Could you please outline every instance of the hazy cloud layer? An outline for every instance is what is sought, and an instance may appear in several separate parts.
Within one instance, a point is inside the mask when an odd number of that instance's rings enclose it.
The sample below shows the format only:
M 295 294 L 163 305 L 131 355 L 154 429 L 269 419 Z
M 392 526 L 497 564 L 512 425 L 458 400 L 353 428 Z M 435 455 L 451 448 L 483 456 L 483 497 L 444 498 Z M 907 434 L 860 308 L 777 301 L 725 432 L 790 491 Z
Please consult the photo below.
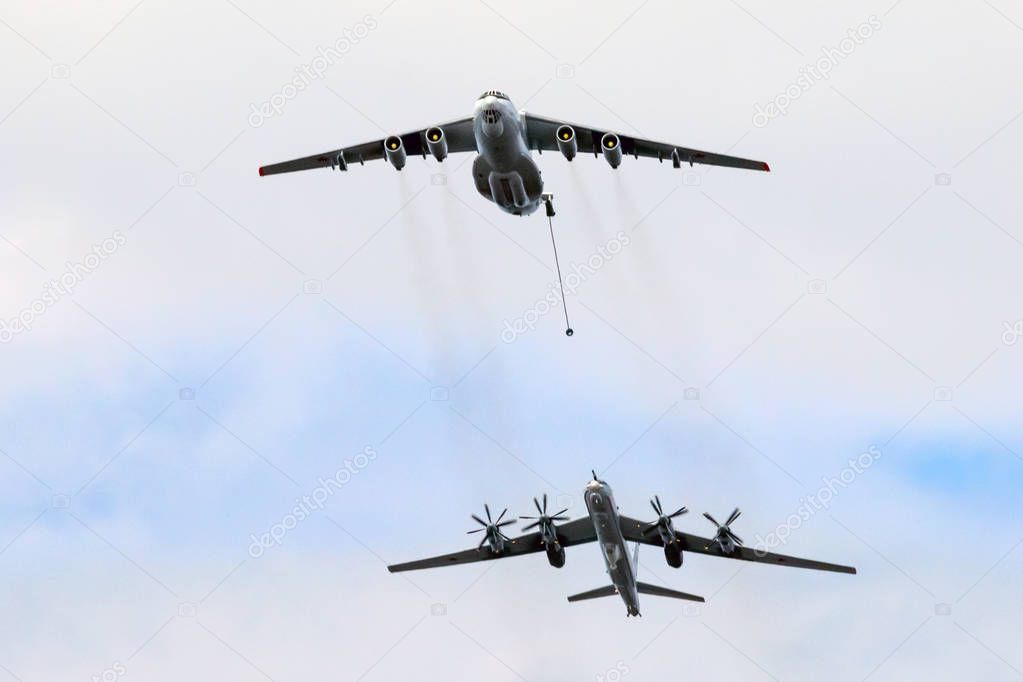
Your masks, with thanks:
M 612 3 L 557 9 L 538 3 L 164 3 L 146 0 L 79 9 L 19 1 L 0 9 L 0 141 L 6 159 L 0 168 L 0 363 L 7 388 L 0 423 L 0 679 L 259 679 L 658 680 L 672 674 L 711 680 L 1018 679 L 1021 550 L 1018 491 L 1023 475 L 1019 406 L 1023 232 L 1014 157 L 1023 139 L 1023 100 L 1011 77 L 1023 67 L 1023 5 L 977 1 L 941 8 L 918 4 Z M 566 273 L 624 232 L 629 244 L 580 282 L 568 301 L 575 336 L 566 339 L 560 309 L 535 317 L 555 278 L 545 219 L 507 217 L 474 192 L 468 158 L 412 159 L 401 175 L 385 164 L 258 179 L 257 166 L 468 115 L 477 93 L 496 87 L 533 112 L 770 162 L 771 175 L 628 160 L 615 172 L 594 158 L 537 157 L 559 210 L 554 224 Z M 694 511 L 678 525 L 695 533 L 713 530 L 697 513 L 744 509 L 739 535 L 781 542 L 779 551 L 857 565 L 856 578 L 692 557 L 675 573 L 652 547 L 640 552 L 643 578 L 708 597 L 700 609 L 648 597 L 635 621 L 612 599 L 569 605 L 564 596 L 607 582 L 596 547 L 574 548 L 560 572 L 539 557 L 404 576 L 388 575 L 385 564 L 465 546 L 470 514 L 486 503 L 528 514 L 531 497 L 548 491 L 577 515 L 591 467 L 607 476 L 625 513 L 645 516 L 651 494 Z M 508 342 L 507 325 L 528 317 L 531 327 Z

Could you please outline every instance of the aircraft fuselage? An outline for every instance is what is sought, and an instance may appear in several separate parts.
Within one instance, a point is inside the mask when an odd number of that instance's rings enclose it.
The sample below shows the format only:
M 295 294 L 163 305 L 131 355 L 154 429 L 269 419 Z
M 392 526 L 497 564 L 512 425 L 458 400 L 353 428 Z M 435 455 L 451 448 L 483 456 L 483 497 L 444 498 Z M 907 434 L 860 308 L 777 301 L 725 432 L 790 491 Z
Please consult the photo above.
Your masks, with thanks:
M 476 187 L 480 194 L 508 213 L 523 216 L 534 212 L 540 207 L 543 184 L 540 170 L 532 158 L 527 142 L 525 121 L 509 99 L 502 95 L 487 94 L 477 100 L 474 111 L 473 127 L 478 153 L 473 165 L 473 176 Z
M 594 480 L 585 487 L 584 496 L 586 506 L 597 536 L 597 543 L 600 548 L 611 581 L 627 607 L 629 616 L 640 616 L 636 571 L 628 552 L 626 542 L 621 530 L 618 510 L 610 487 L 602 481 Z

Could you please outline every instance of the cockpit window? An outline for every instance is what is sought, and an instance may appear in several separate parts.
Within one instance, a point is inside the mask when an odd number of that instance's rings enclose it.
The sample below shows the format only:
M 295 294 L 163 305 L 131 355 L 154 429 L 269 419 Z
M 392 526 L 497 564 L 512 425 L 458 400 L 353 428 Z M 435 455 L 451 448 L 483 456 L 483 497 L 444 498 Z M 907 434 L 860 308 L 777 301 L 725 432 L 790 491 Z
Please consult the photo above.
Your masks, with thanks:
M 493 90 L 485 92 L 480 96 L 480 99 L 487 97 L 496 97 L 501 99 L 508 100 L 509 98 L 507 95 L 499 91 Z

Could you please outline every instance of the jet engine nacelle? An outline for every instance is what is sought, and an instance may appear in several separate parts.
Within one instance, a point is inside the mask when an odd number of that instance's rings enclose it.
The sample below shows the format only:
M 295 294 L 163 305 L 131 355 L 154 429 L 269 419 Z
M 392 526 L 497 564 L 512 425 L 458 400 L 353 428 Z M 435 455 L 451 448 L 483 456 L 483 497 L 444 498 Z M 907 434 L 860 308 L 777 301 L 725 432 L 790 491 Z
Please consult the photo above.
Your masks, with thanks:
M 558 568 L 565 566 L 566 557 L 564 547 L 560 545 L 548 545 L 546 549 L 547 558 L 551 566 Z
M 390 136 L 384 140 L 384 147 L 385 155 L 388 161 L 395 169 L 400 171 L 405 166 L 406 160 L 406 152 L 401 138 L 397 136 Z
M 621 143 L 619 137 L 613 133 L 606 133 L 601 139 L 601 147 L 605 160 L 610 164 L 612 168 L 616 168 L 620 165 L 622 158 Z
M 664 546 L 664 553 L 667 564 L 674 568 L 680 568 L 683 562 L 682 552 L 677 544 L 669 544 Z
M 556 141 L 559 149 L 564 156 L 568 161 L 572 161 L 577 153 L 577 141 L 574 129 L 568 125 L 561 125 L 556 132 Z
M 443 161 L 446 157 L 448 153 L 448 147 L 445 134 L 440 127 L 431 127 L 426 132 L 426 137 L 428 149 L 437 161 Z

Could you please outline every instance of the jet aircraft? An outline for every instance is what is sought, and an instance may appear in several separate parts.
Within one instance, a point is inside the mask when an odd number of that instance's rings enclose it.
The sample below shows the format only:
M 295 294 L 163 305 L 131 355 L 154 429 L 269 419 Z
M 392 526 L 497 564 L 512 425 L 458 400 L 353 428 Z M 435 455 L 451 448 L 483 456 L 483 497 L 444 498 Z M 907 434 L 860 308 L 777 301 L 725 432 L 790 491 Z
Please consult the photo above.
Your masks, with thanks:
M 404 168 L 409 155 L 431 156 L 442 162 L 449 154 L 470 152 L 478 154 L 472 168 L 477 192 L 509 214 L 524 216 L 535 212 L 544 201 L 551 216 L 550 194 L 544 195 L 541 173 L 530 152 L 558 151 L 570 162 L 581 152 L 603 157 L 612 168 L 618 168 L 625 156 L 657 158 L 660 162 L 670 160 L 674 168 L 697 163 L 762 171 L 770 171 L 767 163 L 664 143 L 534 115 L 517 109 L 506 94 L 491 89 L 476 100 L 473 116 L 373 141 L 261 167 L 258 172 L 262 176 L 319 168 L 347 171 L 354 163 L 385 159 L 397 170 Z
M 657 520 L 646 522 L 620 515 L 610 486 L 595 473 L 583 491 L 588 516 L 566 522 L 565 509 L 549 514 L 547 496 L 534 500 L 538 515 L 520 518 L 533 521 L 522 529 L 536 531 L 514 538 L 508 537 L 502 529 L 517 522 L 513 519 L 505 519 L 507 508 L 494 520 L 488 505 L 484 505 L 486 520 L 474 514 L 470 517 L 481 526 L 468 533 L 484 533 L 478 547 L 420 560 L 388 566 L 391 573 L 500 559 L 544 551 L 551 566 L 561 568 L 566 563 L 565 548 L 591 542 L 599 544 L 611 584 L 567 597 L 569 602 L 619 595 L 626 605 L 627 616 L 640 616 L 639 593 L 702 602 L 703 597 L 641 582 L 637 578 L 639 544 L 663 547 L 666 562 L 675 569 L 683 564 L 683 555 L 688 552 L 741 560 L 852 574 L 856 574 L 856 568 L 747 548 L 730 527 L 741 513 L 737 507 L 723 524 L 709 514 L 703 514 L 717 528 L 713 538 L 706 538 L 675 530 L 672 520 L 689 512 L 684 506 L 669 514 L 665 512 L 657 495 L 650 501 Z M 635 555 L 630 559 L 626 542 L 636 542 Z

